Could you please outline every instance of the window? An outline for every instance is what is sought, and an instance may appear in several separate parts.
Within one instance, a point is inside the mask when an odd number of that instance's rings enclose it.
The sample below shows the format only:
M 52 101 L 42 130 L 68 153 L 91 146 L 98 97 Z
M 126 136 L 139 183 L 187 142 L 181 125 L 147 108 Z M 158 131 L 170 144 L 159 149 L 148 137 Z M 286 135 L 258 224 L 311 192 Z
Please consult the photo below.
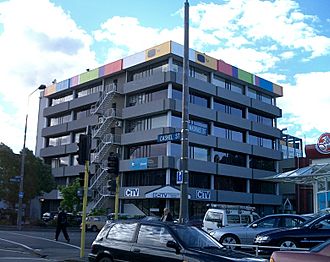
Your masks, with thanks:
M 57 98 L 53 98 L 51 101 L 51 106 L 52 106 L 65 102 L 69 101 L 73 99 L 73 95 L 71 94 Z
M 163 144 L 156 144 L 142 145 L 132 146 L 128 147 L 128 158 L 131 159 L 147 157 L 166 156 L 166 143 L 161 143 Z
M 152 76 L 152 75 L 163 72 L 167 72 L 168 70 L 168 64 L 166 63 L 167 64 L 163 63 L 165 64 L 161 64 L 153 65 L 149 66 L 137 71 L 133 72 L 129 77 L 129 81 L 134 81 Z
M 149 102 L 167 98 L 168 97 L 167 90 L 168 89 L 163 89 L 161 90 L 148 92 L 144 93 L 140 93 L 132 95 L 129 96 L 127 100 L 128 101 L 127 104 L 128 107 L 133 106 L 140 104 L 144 104 Z
M 229 104 L 217 101 L 215 101 L 214 104 L 214 109 L 221 112 L 237 116 L 242 118 L 244 116 L 243 111 L 241 108 L 236 107 Z
M 136 132 L 148 130 L 155 128 L 164 127 L 168 126 L 167 125 L 167 116 L 165 115 L 161 115 L 159 116 L 155 116 L 153 117 L 136 119 L 129 121 L 127 121 L 126 128 L 126 133 Z
M 84 110 L 78 111 L 75 113 L 76 117 L 75 118 L 76 120 L 84 118 L 91 116 L 91 109 L 86 109 Z
M 142 245 L 145 246 L 159 246 L 166 247 L 166 243 L 169 241 L 175 241 L 171 235 L 166 228 L 161 226 L 141 225 L 138 236 L 137 241 L 137 243 Z
M 269 126 L 273 126 L 273 118 L 264 116 L 262 115 L 250 112 L 248 114 L 248 119 L 254 122 L 256 122 Z
M 250 134 L 249 137 L 249 143 L 253 145 L 264 147 L 272 149 L 274 149 L 275 145 L 275 141 L 269 138 L 266 138 L 253 135 Z
M 213 84 L 222 88 L 230 90 L 237 93 L 243 94 L 244 87 L 241 85 L 237 83 L 231 82 L 230 80 L 224 79 L 216 75 L 214 75 L 213 82 Z
M 71 122 L 71 116 L 69 113 L 68 115 L 58 116 L 59 117 L 50 118 L 50 126 L 53 126 L 69 122 L 70 120 Z
M 260 157 L 254 156 L 250 156 L 250 168 L 260 169 L 262 170 L 275 171 L 275 164 L 274 160 Z
M 64 157 L 54 158 L 51 160 L 51 166 L 52 168 L 56 168 L 65 166 L 69 166 L 70 164 L 70 157 L 68 156 L 62 156 Z
M 209 99 L 200 95 L 194 94 L 190 94 L 189 97 L 189 102 L 193 104 L 200 105 L 198 106 L 207 107 L 205 108 L 209 107 Z
M 283 218 L 282 219 L 282 224 L 283 224 L 282 226 L 287 228 L 291 228 L 299 226 L 303 221 L 303 220 L 297 218 L 285 217 Z
M 246 192 L 246 179 L 234 177 L 220 176 L 215 176 L 215 178 L 214 185 L 216 190 L 220 190 L 236 192 Z
M 214 127 L 214 135 L 218 137 L 225 138 L 231 140 L 240 142 L 244 142 L 244 139 L 243 132 L 238 131 L 224 128 L 223 127 L 215 126 Z
M 69 144 L 71 142 L 70 139 L 70 135 L 66 135 L 64 136 L 52 138 L 49 138 L 49 146 L 57 146 Z
M 239 215 L 232 215 L 228 214 L 227 216 L 227 220 L 229 224 L 238 224 L 240 223 L 240 219 Z
M 204 161 L 208 161 L 208 149 L 195 146 L 190 146 L 189 149 L 189 157 L 193 159 Z
M 274 104 L 275 99 L 268 95 L 255 90 L 250 88 L 248 88 L 248 97 L 258 100 L 259 100 L 268 104 L 274 105 Z
M 147 171 L 143 171 L 125 172 L 125 173 L 123 177 L 123 186 L 148 186 L 161 185 L 165 185 L 166 181 L 166 171 L 164 170 L 145 170 Z
M 214 150 L 214 162 L 219 163 L 231 165 L 246 167 L 246 155 L 235 152 L 222 150 Z
M 272 182 L 267 182 L 255 180 L 251 180 L 251 193 L 268 194 L 275 194 L 276 192 L 275 188 L 275 184 Z
M 274 228 L 279 226 L 278 219 L 276 218 L 269 218 L 264 220 L 259 223 L 258 224 L 258 228 Z
M 110 239 L 122 241 L 130 242 L 134 239 L 133 238 L 137 225 L 136 223 L 128 224 L 122 224 L 118 223 L 118 224 L 113 225 L 109 231 L 107 238 Z
M 204 174 L 206 173 L 189 172 L 189 187 L 203 188 L 210 189 L 210 175 Z
M 87 88 L 83 90 L 78 91 L 77 95 L 78 99 L 79 97 L 83 97 L 94 93 L 103 91 L 103 87 L 101 83 L 97 84 L 96 86 Z

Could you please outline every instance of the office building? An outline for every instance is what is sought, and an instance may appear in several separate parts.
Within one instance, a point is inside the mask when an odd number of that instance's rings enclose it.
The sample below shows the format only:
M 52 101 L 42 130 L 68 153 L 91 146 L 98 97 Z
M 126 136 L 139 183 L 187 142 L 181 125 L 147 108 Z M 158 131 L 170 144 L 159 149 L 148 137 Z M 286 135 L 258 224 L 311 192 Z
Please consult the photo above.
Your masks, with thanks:
M 84 167 L 77 164 L 77 144 L 80 134 L 86 133 L 86 126 L 91 127 L 93 140 L 92 145 L 90 187 L 92 198 L 88 205 L 88 210 L 95 208 L 107 208 L 113 212 L 113 194 L 107 190 L 109 178 L 107 170 L 107 159 L 111 153 L 119 156 L 120 182 L 120 210 L 125 213 L 129 208 L 137 208 L 147 214 L 160 214 L 165 206 L 170 207 L 173 215 L 178 217 L 180 193 L 177 174 L 181 154 L 180 135 L 181 127 L 183 63 L 183 46 L 171 41 L 162 44 L 91 70 L 57 83 L 47 86 L 40 101 L 37 141 L 37 153 L 48 163 L 52 165 L 52 172 L 58 185 L 66 185 L 75 180 Z M 281 158 L 280 140 L 282 133 L 277 127 L 277 120 L 282 114 L 281 110 L 276 104 L 276 98 L 283 95 L 282 87 L 227 63 L 191 49 L 189 53 L 189 120 L 189 215 L 197 215 L 205 212 L 207 203 L 222 203 L 255 206 L 261 214 L 271 213 L 278 209 L 282 201 L 277 183 L 265 181 L 264 178 L 275 175 L 279 168 L 278 162 Z M 55 190 L 44 197 L 47 209 L 54 209 L 60 201 L 60 194 Z

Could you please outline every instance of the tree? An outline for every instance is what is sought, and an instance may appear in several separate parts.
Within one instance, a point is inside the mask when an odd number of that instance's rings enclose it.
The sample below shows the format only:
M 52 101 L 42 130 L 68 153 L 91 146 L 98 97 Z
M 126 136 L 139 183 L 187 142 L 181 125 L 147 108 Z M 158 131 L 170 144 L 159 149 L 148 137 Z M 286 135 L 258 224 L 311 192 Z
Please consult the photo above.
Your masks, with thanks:
M 24 194 L 23 201 L 25 204 L 29 204 L 30 200 L 43 193 L 44 192 L 49 192 L 55 188 L 55 182 L 53 177 L 51 174 L 51 170 L 50 166 L 43 163 L 42 160 L 34 156 L 32 151 L 26 149 L 25 167 L 24 174 Z M 11 208 L 15 208 L 15 205 L 18 201 L 19 182 L 11 182 L 10 180 L 14 177 L 20 176 L 20 163 L 21 155 L 15 154 L 9 147 L 2 143 L 0 143 L 0 180 L 2 185 L 0 188 L 0 200 L 4 200 Z
M 61 202 L 61 207 L 62 207 L 69 212 L 74 212 L 80 210 L 81 210 L 81 201 L 77 194 L 77 192 L 80 188 L 80 186 L 79 179 L 77 179 L 73 181 L 73 183 L 67 186 L 60 186 L 59 189 L 63 197 L 63 199 Z

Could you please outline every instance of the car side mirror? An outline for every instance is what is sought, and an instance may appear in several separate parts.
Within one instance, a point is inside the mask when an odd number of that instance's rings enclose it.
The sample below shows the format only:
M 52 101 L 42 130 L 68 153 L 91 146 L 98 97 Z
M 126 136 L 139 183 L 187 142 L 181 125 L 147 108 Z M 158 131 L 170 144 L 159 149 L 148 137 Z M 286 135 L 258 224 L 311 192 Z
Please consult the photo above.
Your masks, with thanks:
M 258 224 L 254 223 L 254 225 L 253 223 L 251 227 L 253 228 L 257 228 L 258 226 Z
M 219 221 L 221 222 L 217 222 L 217 226 L 218 228 L 222 227 L 222 220 Z
M 169 240 L 166 244 L 167 247 L 172 248 L 176 250 L 176 254 L 179 254 L 180 252 L 181 247 L 180 249 L 180 247 L 175 241 Z

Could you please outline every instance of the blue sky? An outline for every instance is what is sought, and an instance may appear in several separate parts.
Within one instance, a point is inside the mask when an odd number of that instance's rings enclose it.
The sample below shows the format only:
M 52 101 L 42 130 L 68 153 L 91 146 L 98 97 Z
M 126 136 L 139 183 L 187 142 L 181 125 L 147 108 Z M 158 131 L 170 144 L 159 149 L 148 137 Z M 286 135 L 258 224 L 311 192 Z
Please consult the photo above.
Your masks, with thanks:
M 88 1 L 84 0 L 9 0 L 0 2 L 0 69 L 2 73 L 0 80 L 0 117 L 1 121 L 0 140 L 17 152 L 22 149 L 25 113 L 29 113 L 27 145 L 32 150 L 35 146 L 38 94 L 29 97 L 30 102 L 27 108 L 28 95 L 41 84 L 49 85 L 54 78 L 60 81 L 85 71 L 86 68 L 93 68 L 170 40 L 183 44 L 183 21 L 182 10 L 184 1 L 126 0 L 117 1 L 101 0 Z M 278 122 L 278 128 L 288 128 L 287 132 L 302 138 L 309 144 L 314 143 L 322 133 L 330 131 L 330 124 L 326 117 L 330 109 L 330 12 L 330 0 L 269 0 L 217 0 L 209 1 L 190 0 L 190 47 L 284 86 L 284 97 L 278 100 L 278 105 L 283 111 L 283 117 Z

